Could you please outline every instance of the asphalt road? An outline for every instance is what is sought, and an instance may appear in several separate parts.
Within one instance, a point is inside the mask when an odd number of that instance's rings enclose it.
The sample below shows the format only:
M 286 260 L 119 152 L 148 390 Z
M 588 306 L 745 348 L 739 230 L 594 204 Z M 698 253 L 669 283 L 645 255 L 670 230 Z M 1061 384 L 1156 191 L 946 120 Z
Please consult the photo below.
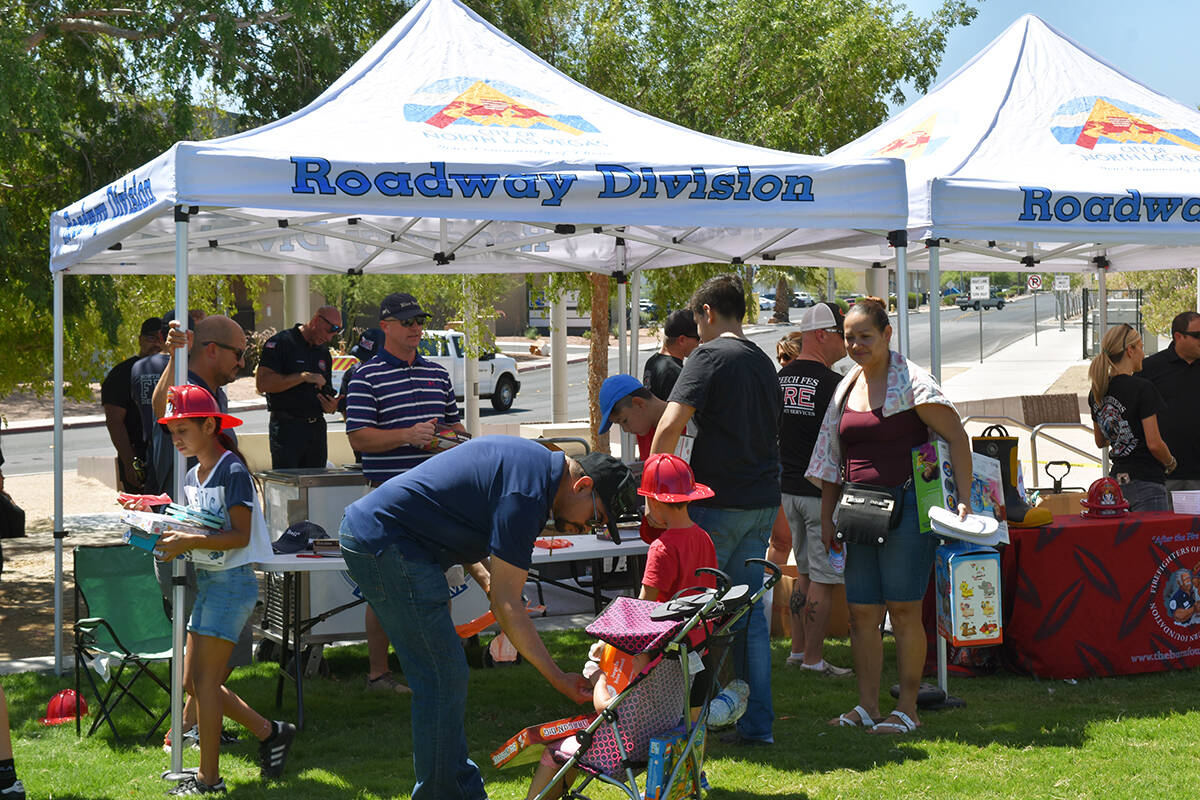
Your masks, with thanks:
M 943 364 L 979 363 L 979 316 L 982 312 L 985 357 L 1033 333 L 1033 300 L 1023 297 L 1000 310 L 962 312 L 955 308 L 943 308 L 941 323 Z M 506 413 L 496 413 L 485 399 L 481 403 L 482 423 L 515 422 L 540 422 L 550 419 L 550 369 L 527 370 L 521 374 L 522 387 L 511 410 Z M 50 472 L 53 468 L 52 432 L 5 432 L 3 439 L 5 473 L 11 475 Z M 64 466 L 74 470 L 78 457 L 110 455 L 114 452 L 103 424 L 64 431 Z M 568 416 L 573 419 L 587 417 L 586 362 L 568 365 Z M 929 313 L 923 310 L 910 318 L 911 357 L 919 363 L 929 364 Z M 750 336 L 774 361 L 776 340 L 798 326 L 802 310 L 792 309 L 792 326 L 779 326 Z M 266 432 L 268 419 L 267 411 L 241 412 L 245 432 Z M 1053 324 L 1053 299 L 1047 295 L 1037 300 L 1039 323 L 1043 327 Z M 617 370 L 617 359 L 612 357 L 609 366 L 610 375 Z M 639 368 L 649 353 L 644 350 L 639 356 Z

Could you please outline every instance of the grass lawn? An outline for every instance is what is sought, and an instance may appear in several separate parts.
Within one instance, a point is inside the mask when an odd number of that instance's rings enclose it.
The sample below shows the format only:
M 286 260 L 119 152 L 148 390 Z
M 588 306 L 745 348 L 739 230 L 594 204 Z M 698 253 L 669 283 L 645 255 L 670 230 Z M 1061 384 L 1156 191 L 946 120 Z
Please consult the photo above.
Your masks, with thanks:
M 902 737 L 869 736 L 860 729 L 831 729 L 825 721 L 854 706 L 854 679 L 827 679 L 783 668 L 787 643 L 774 641 L 775 746 L 745 749 L 712 742 L 707 763 L 712 798 L 885 798 L 1163 798 L 1189 795 L 1200 770 L 1200 682 L 1189 672 L 1065 683 L 1002 674 L 988 678 L 952 679 L 951 692 L 968 702 L 965 709 L 924 713 L 922 730 Z M 240 798 L 407 798 L 413 784 L 408 699 L 365 692 L 362 684 L 366 661 L 365 646 L 326 650 L 333 677 L 306 682 L 307 727 L 297 740 L 284 782 L 260 782 L 252 744 L 235 745 L 223 752 L 222 773 L 233 795 Z M 169 764 L 157 738 L 151 746 L 116 745 L 105 727 L 93 737 L 77 740 L 73 725 L 45 729 L 38 722 L 52 693 L 73 684 L 73 678 L 21 673 L 1 678 L 10 703 L 16 763 L 31 798 L 76 798 L 83 800 L 161 797 L 169 786 L 157 776 Z M 499 771 L 490 768 L 487 755 L 520 727 L 569 715 L 576 709 L 552 690 L 531 667 L 523 666 L 472 671 L 467 729 L 472 756 L 481 763 L 490 798 L 523 798 L 533 767 Z M 275 665 L 262 664 L 236 672 L 231 685 L 254 707 L 268 715 L 294 719 L 293 694 L 285 693 L 284 710 L 274 713 Z M 547 633 L 545 639 L 560 665 L 581 665 L 588 641 L 583 632 Z M 826 655 L 837 664 L 851 663 L 847 642 L 835 642 Z M 122 717 L 122 730 L 130 733 L 142 724 L 139 712 Z M 617 798 L 619 793 L 597 785 L 595 798 Z M 185 751 L 185 764 L 196 765 L 198 751 Z M 895 681 L 894 669 L 884 674 L 884 687 Z M 893 656 L 891 638 L 885 640 L 889 667 Z

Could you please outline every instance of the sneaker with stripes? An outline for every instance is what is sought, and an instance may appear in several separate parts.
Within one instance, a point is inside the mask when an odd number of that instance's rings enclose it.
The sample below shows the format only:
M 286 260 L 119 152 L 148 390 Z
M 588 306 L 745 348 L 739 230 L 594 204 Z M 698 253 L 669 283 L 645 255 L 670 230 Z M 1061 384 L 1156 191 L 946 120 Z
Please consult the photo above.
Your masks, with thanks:
M 210 794 L 227 794 L 227 789 L 223 779 L 218 779 L 217 783 L 212 785 L 203 783 L 194 775 L 190 775 L 178 783 L 175 787 L 166 793 L 170 796 L 184 796 Z
M 4 800 L 26 800 L 26 791 L 22 782 L 18 779 L 8 786 L 0 790 L 0 797 Z
M 260 773 L 263 778 L 276 779 L 282 776 L 288 754 L 296 733 L 296 727 L 288 722 L 280 721 L 273 721 L 273 734 L 259 744 L 259 761 L 261 769 Z

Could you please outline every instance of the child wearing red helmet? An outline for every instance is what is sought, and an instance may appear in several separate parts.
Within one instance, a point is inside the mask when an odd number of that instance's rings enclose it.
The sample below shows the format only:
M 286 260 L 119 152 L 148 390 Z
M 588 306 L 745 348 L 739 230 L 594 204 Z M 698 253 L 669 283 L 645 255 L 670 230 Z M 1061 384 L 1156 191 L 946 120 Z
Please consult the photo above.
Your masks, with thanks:
M 168 795 L 223 794 L 227 791 L 218 768 L 223 715 L 241 723 L 260 740 L 259 757 L 262 777 L 279 778 L 296 730 L 290 723 L 268 720 L 223 685 L 228 660 L 240 633 L 257 602 L 258 588 L 252 565 L 272 555 L 265 523 L 250 472 L 224 429 L 242 424 L 240 419 L 221 413 L 211 393 L 196 385 L 171 387 L 165 416 L 158 421 L 168 427 L 174 446 L 183 454 L 199 461 L 187 474 L 183 489 L 188 506 L 223 519 L 223 530 L 209 534 L 169 530 L 156 543 L 166 562 L 190 552 L 197 568 L 197 597 L 189 620 L 185 657 L 185 689 L 197 702 L 201 756 L 199 771 L 180 782 Z
M 695 572 L 701 567 L 718 568 L 715 550 L 709 534 L 690 520 L 687 509 L 689 502 L 714 496 L 709 486 L 697 483 L 687 462 L 674 454 L 654 454 L 646 460 L 638 494 L 647 498 L 643 530 L 649 524 L 655 535 L 648 552 L 639 599 L 666 602 L 682 591 L 682 595 L 697 594 L 700 588 L 716 588 L 713 575 Z M 593 702 L 597 712 L 602 712 L 633 676 L 644 669 L 649 660 L 646 655 L 628 656 L 598 641 L 589 652 L 590 662 L 583 672 L 594 683 Z M 720 655 L 709 652 L 704 658 L 705 669 L 695 676 L 690 702 L 693 721 L 697 719 L 713 679 L 712 666 Z M 553 758 L 552 748 L 548 747 L 536 771 L 526 798 L 536 798 L 560 768 Z M 577 750 L 578 742 L 572 737 L 557 745 L 560 751 L 569 754 Z M 694 646 L 704 638 L 705 632 L 698 628 L 689 636 Z M 614 664 L 621 677 L 613 682 Z

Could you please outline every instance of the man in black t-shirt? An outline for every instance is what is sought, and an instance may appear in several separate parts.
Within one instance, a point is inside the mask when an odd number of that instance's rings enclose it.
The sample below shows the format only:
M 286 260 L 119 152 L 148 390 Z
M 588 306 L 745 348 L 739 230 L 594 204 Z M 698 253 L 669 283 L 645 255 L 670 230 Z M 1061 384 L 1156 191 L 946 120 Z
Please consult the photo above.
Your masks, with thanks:
M 833 568 L 821 537 L 821 491 L 804 476 L 827 408 L 842 377 L 830 367 L 846 355 L 843 333 L 844 314 L 838 306 L 828 303 L 819 303 L 806 310 L 801 322 L 801 353 L 781 368 L 778 377 L 783 394 L 783 410 L 779 422 L 782 505 L 791 533 L 798 574 L 790 604 L 791 608 L 792 651 L 785 664 L 836 677 L 851 675 L 850 669 L 829 664 L 823 659 L 823 642 L 828 629 L 834 586 L 844 583 L 842 573 Z
M 342 319 L 338 308 L 322 305 L 308 323 L 279 332 L 265 343 L 256 373 L 256 389 L 267 396 L 270 414 L 269 439 L 273 468 L 324 468 L 327 462 L 326 414 L 337 411 L 337 394 L 331 384 L 332 356 L 326 344 L 342 329 Z
M 101 385 L 101 401 L 110 438 L 117 452 L 119 489 L 130 492 L 140 492 L 145 479 L 145 461 L 147 453 L 147 440 L 143 433 L 141 416 L 132 391 L 132 371 L 136 361 L 161 351 L 163 343 L 162 320 L 153 316 L 142 323 L 139 335 L 139 353 L 119 363 L 110 370 Z
M 714 498 L 689 504 L 689 515 L 713 540 L 720 568 L 729 574 L 734 584 L 747 584 L 753 592 L 763 584 L 762 568 L 744 565 L 746 559 L 764 557 L 780 503 L 778 421 L 782 405 L 780 386 L 771 359 L 757 345 L 744 337 L 741 324 L 746 309 L 742 281 L 735 275 L 723 275 L 705 281 L 689 301 L 702 343 L 685 362 L 654 436 L 652 453 L 672 453 L 689 420 L 696 422 L 696 437 L 690 461 L 696 480 L 714 489 Z M 749 683 L 750 693 L 746 712 L 738 722 L 734 740 L 754 744 L 773 744 L 769 630 L 758 605 L 742 621 L 749 626 L 746 637 L 740 637 L 732 658 L 737 674 Z
M 1200 394 L 1200 313 L 1188 311 L 1176 316 L 1172 322 L 1172 342 L 1167 349 L 1146 357 L 1140 375 L 1155 385 L 1165 402 L 1165 411 L 1158 417 L 1159 429 L 1163 439 L 1177 460 L 1177 468 L 1165 479 L 1169 501 L 1173 491 L 1200 491 L 1200 415 L 1195 412 L 1196 401 Z
M 695 319 L 690 309 L 681 309 L 671 313 L 665 321 L 663 330 L 664 340 L 661 350 L 650 357 L 645 364 L 643 379 L 643 385 L 661 400 L 666 401 L 683 367 L 683 360 L 693 352 L 700 342 Z

